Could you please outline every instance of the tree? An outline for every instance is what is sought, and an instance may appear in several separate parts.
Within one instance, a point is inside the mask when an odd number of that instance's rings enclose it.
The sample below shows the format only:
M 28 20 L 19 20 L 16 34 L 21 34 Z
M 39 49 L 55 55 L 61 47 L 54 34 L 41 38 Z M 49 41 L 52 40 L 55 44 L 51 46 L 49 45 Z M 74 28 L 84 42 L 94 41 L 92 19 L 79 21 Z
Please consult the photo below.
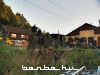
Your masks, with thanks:
M 30 29 L 31 27 L 29 23 L 27 23 L 21 28 L 26 29 Z
M 37 34 L 38 32 L 38 36 L 41 36 L 42 34 L 41 28 L 40 30 L 39 28 Z
M 45 35 L 46 38 L 50 39 L 51 37 L 51 36 L 48 31 Z
M 31 27 L 32 31 L 33 32 L 37 32 L 38 27 L 36 27 L 35 23 L 34 26 Z
M 42 33 L 41 29 L 38 29 L 37 34 L 39 38 L 39 44 L 41 44 L 41 41 Z
M 6 11 L 6 6 L 4 2 L 2 1 L 4 0 L 0 0 L 0 28 L 1 30 L 1 25 L 4 24 L 8 23 L 9 19 L 9 18 Z
M 17 25 L 17 19 L 11 8 L 11 7 L 6 5 L 5 9 L 6 7 L 6 13 L 9 19 L 8 24 L 8 25 L 15 26 Z
M 31 26 L 23 15 L 24 14 L 20 14 L 18 11 L 16 14 L 16 17 L 18 25 L 19 28 L 28 29 L 32 28 L 31 27 Z
M 0 0 L 0 30 L 1 28 L 2 23 L 3 25 L 7 25 L 16 27 L 26 29 L 30 29 L 31 27 L 31 26 L 23 15 L 23 14 L 18 13 L 14 14 L 10 6 L 8 6 L 2 1 L 4 0 Z

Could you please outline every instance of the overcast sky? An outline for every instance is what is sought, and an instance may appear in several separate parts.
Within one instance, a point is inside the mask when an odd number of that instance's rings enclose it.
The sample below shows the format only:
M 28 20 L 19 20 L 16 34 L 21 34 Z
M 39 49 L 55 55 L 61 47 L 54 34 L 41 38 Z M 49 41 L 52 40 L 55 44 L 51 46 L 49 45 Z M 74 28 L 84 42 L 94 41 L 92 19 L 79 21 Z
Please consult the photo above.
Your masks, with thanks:
M 99 0 L 48 0 L 50 1 L 46 0 L 27 0 L 28 2 L 27 2 L 24 0 L 4 0 L 4 1 L 7 5 L 11 6 L 12 9 L 14 13 L 19 12 L 24 15 L 27 20 L 28 20 L 32 27 L 35 23 L 36 25 L 36 26 L 41 28 L 41 30 L 45 30 L 46 32 L 53 33 L 58 33 L 58 31 L 59 29 L 59 33 L 63 34 L 67 34 L 78 27 L 84 24 L 84 23 L 88 23 L 92 24 L 91 23 L 96 26 L 98 26 L 99 22 L 98 19 L 100 19 L 100 5 Z M 31 3 L 28 3 L 29 1 Z

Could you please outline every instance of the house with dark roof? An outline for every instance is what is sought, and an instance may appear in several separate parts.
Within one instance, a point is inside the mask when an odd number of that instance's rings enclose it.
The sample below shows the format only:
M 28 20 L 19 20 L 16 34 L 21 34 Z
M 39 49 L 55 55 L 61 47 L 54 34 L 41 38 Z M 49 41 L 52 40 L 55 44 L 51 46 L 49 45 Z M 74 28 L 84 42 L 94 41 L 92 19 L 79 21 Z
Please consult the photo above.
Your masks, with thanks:
M 84 44 L 89 45 L 89 44 L 96 45 L 100 46 L 100 27 L 97 27 L 93 25 L 86 23 L 84 24 L 71 32 L 70 33 L 66 35 L 66 41 L 70 43 L 74 43 L 74 44 L 78 42 L 79 42 L 81 42 L 79 43 L 84 42 Z M 80 41 L 80 40 L 81 40 L 82 41 Z
M 52 46 L 50 45 L 55 44 L 61 46 L 65 46 L 65 35 L 57 34 L 50 34 L 51 38 L 50 39 L 46 38 L 44 38 L 41 40 L 42 44 L 43 45 Z
M 65 46 L 65 35 L 59 34 L 60 33 L 56 34 L 50 34 L 52 38 L 59 41 L 60 42 L 58 42 L 60 46 Z
M 22 29 L 14 27 L 3 25 L 2 24 L 1 33 L 3 37 L 5 42 L 6 37 L 10 39 L 13 43 L 13 45 L 18 46 L 22 46 L 23 43 L 27 43 L 28 45 L 28 40 L 31 35 L 33 34 L 31 30 Z

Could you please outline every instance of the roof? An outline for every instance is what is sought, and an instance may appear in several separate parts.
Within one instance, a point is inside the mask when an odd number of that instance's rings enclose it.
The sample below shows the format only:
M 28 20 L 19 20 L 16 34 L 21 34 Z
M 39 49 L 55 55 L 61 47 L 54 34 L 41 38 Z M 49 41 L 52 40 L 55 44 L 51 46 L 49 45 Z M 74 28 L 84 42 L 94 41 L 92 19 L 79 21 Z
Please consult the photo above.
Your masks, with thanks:
M 95 35 L 96 34 L 100 34 L 100 28 L 87 23 L 84 24 L 71 32 L 66 35 L 66 36 L 79 35 L 79 32 L 85 30 L 94 30 Z
M 3 25 L 2 26 L 5 30 L 7 32 L 17 33 L 24 34 L 32 35 L 33 34 L 31 30 L 22 29 L 14 27 Z
M 53 38 L 57 39 L 59 35 L 60 34 L 50 34 L 52 38 Z

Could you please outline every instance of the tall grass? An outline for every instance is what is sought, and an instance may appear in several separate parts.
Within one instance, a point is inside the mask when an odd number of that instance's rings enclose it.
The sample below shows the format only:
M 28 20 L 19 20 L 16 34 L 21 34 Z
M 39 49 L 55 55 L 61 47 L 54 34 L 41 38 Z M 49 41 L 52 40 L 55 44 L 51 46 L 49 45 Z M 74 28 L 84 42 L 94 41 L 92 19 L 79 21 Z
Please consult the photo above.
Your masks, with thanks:
M 81 48 L 75 48 L 71 51 L 68 51 L 65 57 L 63 58 L 66 63 L 67 68 L 68 66 L 71 67 L 69 66 L 73 67 L 72 66 L 76 68 L 80 68 L 82 66 L 86 66 L 87 68 L 91 67 L 90 68 L 98 67 L 96 66 L 100 65 L 100 56 L 96 56 L 94 52 L 93 53 L 92 49 L 88 48 L 87 49 Z
M 60 59 L 56 62 L 55 63 L 53 55 L 51 56 L 47 55 L 49 54 L 45 55 L 43 54 L 39 55 L 39 52 L 34 52 L 33 55 L 29 55 L 32 54 L 27 50 L 20 49 L 16 47 L 4 45 L 1 44 L 0 47 L 0 75 L 6 75 L 3 73 L 8 73 L 10 75 L 58 75 L 63 71 L 59 70 L 61 71 L 39 71 L 41 70 L 35 71 L 23 71 L 22 69 L 22 65 L 26 66 L 27 67 L 35 67 L 33 68 L 39 67 L 43 67 L 43 65 L 46 65 L 48 67 L 55 67 L 61 69 L 62 64 L 63 65 L 67 68 L 69 67 L 80 68 L 82 66 L 90 67 L 94 67 L 100 65 L 100 56 L 95 55 L 95 54 L 91 49 L 87 48 L 88 49 L 82 48 L 73 48 L 73 50 L 71 51 L 67 51 L 65 55 Z
M 14 59 L 15 60 L 17 56 L 24 55 L 25 53 L 25 56 L 27 51 L 18 49 L 17 47 L 10 46 L 2 44 L 0 44 L 0 75 L 2 75 L 6 72 L 10 72 L 8 71 L 13 70 L 11 69 L 15 67 L 14 66 L 18 65 L 14 63 Z M 19 56 L 18 60 L 19 58 L 20 58 Z M 21 60 L 19 60 L 19 61 L 20 61 Z

